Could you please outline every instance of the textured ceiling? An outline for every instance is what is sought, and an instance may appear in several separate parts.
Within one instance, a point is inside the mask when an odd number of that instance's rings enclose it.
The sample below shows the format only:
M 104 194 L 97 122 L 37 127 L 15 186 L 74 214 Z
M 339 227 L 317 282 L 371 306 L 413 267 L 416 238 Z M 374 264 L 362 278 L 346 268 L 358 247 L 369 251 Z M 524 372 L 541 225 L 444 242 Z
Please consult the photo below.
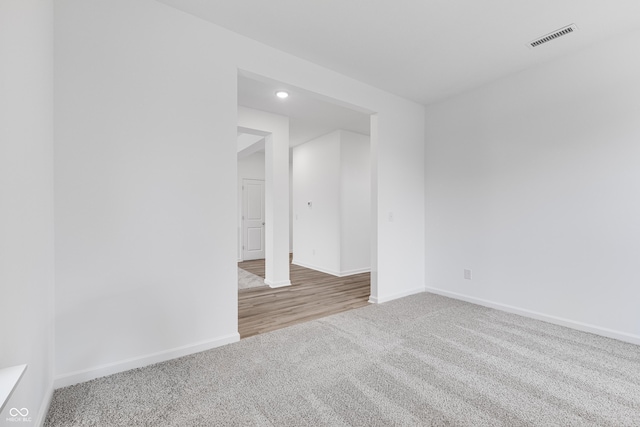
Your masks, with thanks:
M 233 31 L 393 93 L 426 104 L 488 83 L 502 77 L 570 53 L 619 33 L 640 27 L 640 0 L 399 0 L 246 0 L 224 1 L 182 0 L 158 0 Z M 527 48 L 527 42 L 574 22 L 580 31 L 534 49 Z

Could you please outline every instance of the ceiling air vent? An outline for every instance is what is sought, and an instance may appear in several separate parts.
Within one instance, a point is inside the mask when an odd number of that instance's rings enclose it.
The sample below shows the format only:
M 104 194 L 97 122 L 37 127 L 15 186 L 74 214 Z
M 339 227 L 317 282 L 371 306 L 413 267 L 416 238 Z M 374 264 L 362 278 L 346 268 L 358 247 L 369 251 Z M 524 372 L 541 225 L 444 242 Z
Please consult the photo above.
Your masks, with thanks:
M 572 33 L 578 30 L 576 24 L 571 24 L 571 25 L 564 27 L 530 42 L 528 44 L 529 47 L 532 48 L 536 47 L 553 40 L 558 38 Z

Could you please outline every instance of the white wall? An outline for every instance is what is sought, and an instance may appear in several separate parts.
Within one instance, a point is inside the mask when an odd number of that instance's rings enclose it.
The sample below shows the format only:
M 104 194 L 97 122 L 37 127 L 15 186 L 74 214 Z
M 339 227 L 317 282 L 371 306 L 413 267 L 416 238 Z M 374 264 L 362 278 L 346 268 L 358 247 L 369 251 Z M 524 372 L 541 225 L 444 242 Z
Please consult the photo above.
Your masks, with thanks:
M 56 2 L 56 72 L 55 76 L 56 138 L 56 369 L 58 386 L 220 345 L 237 339 L 236 200 L 236 91 L 237 68 L 230 58 L 232 48 L 215 36 L 209 25 L 154 1 L 92 1 L 61 0 Z
M 640 51 L 640 32 L 634 32 L 592 47 L 577 54 L 510 77 L 491 85 L 430 107 L 427 112 L 426 137 L 426 272 L 428 286 L 446 294 L 504 308 L 602 334 L 640 343 L 640 287 L 635 285 L 640 248 L 640 199 L 638 191 L 640 179 L 640 84 L 640 57 L 630 53 Z M 463 279 L 463 268 L 473 269 L 472 281 Z
M 237 69 L 299 87 L 376 115 L 373 165 L 376 210 L 391 211 L 411 224 L 411 228 L 385 221 L 381 214 L 375 227 L 376 268 L 373 275 L 372 299 L 382 301 L 424 289 L 424 241 L 424 211 L 424 107 L 235 34 L 152 0 L 112 0 L 106 1 L 60 0 L 55 2 L 56 212 L 56 362 L 57 386 L 188 353 L 237 339 L 236 215 L 237 191 L 232 184 L 237 178 L 236 146 L 237 124 Z M 397 254 L 407 252 L 399 263 Z
M 341 140 L 339 131 L 335 131 L 293 148 L 293 194 L 294 240 L 293 263 L 299 265 L 336 275 L 341 271 L 340 258 L 341 237 L 340 233 L 341 215 L 341 205 L 340 194 L 341 174 L 340 170 Z
M 237 172 L 238 178 L 238 187 L 237 203 L 238 209 L 237 213 L 238 217 L 238 260 L 242 260 L 242 236 L 241 232 L 242 222 L 242 216 L 243 212 L 242 201 L 243 196 L 242 191 L 243 180 L 248 179 L 265 180 L 265 155 L 264 151 L 260 151 L 249 156 L 238 159 L 238 168 Z
M 238 160 L 238 168 L 237 172 L 238 176 L 238 182 L 241 186 L 242 179 L 252 179 L 265 180 L 265 155 L 264 150 L 251 155 Z M 238 194 L 239 198 L 240 194 Z
M 340 131 L 341 141 L 340 195 L 341 223 L 341 266 L 340 271 L 342 275 L 354 274 L 361 272 L 370 271 L 371 263 L 371 175 L 370 152 L 370 141 L 368 136 L 346 131 Z
M 370 271 L 371 261 L 371 196 L 370 142 L 367 136 L 341 130 L 337 130 L 328 134 L 293 148 L 294 250 L 294 263 L 303 266 L 339 276 L 343 276 Z
M 28 408 L 31 425 L 38 425 L 45 415 L 53 388 L 53 220 L 53 8 L 52 2 L 34 0 L 9 0 L 0 2 L 0 299 L 0 369 L 27 363 L 28 367 L 21 381 L 0 415 L 2 422 L 11 417 L 10 408 Z

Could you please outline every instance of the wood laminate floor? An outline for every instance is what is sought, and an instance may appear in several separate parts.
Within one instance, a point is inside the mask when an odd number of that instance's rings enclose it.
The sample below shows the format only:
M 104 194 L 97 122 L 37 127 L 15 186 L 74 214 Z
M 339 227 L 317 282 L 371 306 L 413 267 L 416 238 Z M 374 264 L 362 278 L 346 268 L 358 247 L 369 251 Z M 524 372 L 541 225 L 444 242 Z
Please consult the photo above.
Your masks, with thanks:
M 239 290 L 238 299 L 238 324 L 240 336 L 244 338 L 285 327 L 368 305 L 370 293 L 370 272 L 344 277 L 338 277 L 290 264 L 290 274 L 291 286 L 275 289 L 264 287 Z M 265 260 L 252 260 L 238 263 L 238 267 L 265 278 Z

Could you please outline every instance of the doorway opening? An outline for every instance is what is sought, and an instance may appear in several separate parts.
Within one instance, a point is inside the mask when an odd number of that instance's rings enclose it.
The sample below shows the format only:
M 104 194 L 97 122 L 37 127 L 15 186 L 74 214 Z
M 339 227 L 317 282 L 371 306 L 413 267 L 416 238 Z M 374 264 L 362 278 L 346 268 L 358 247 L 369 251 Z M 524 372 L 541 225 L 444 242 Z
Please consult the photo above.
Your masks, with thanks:
M 371 150 L 370 137 L 373 124 L 369 113 L 356 110 L 303 90 L 241 72 L 238 77 L 238 167 L 239 203 L 238 252 L 239 282 L 238 299 L 239 331 L 242 338 L 351 309 L 368 305 L 371 292 L 371 280 L 373 219 Z M 278 288 L 282 276 L 278 276 L 275 284 L 269 281 L 269 269 L 276 256 L 286 256 L 287 279 L 291 283 Z M 282 240 L 286 236 L 286 247 L 270 254 L 269 232 L 273 232 Z M 259 183 L 262 175 L 264 184 L 265 221 L 259 221 Z M 282 147 L 282 131 L 279 140 L 268 130 L 278 127 L 278 122 L 286 124 L 286 154 Z M 286 217 L 285 224 L 271 224 L 268 212 Z M 275 91 L 285 88 L 290 96 L 286 101 L 276 98 Z M 263 258 L 259 256 L 261 243 L 266 246 Z M 278 178 L 285 191 L 274 183 Z M 286 164 L 279 156 L 287 156 Z

